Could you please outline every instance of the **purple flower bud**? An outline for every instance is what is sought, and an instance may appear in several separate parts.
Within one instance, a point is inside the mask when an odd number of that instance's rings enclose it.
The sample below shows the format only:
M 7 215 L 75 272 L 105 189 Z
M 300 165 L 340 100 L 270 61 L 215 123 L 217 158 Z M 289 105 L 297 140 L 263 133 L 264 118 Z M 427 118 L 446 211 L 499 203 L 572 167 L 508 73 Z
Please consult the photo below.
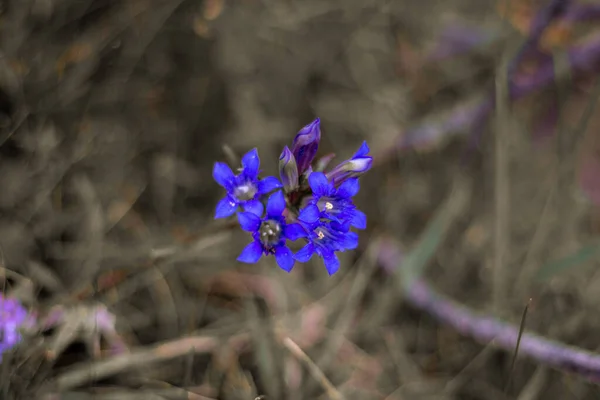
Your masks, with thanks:
M 320 119 L 316 118 L 313 122 L 302 128 L 294 138 L 292 148 L 291 150 L 297 163 L 298 172 L 301 176 L 306 171 L 311 164 L 317 152 L 321 135 L 320 126 Z
M 299 185 L 298 177 L 299 177 L 297 164 L 294 155 L 287 146 L 285 146 L 280 156 L 279 161 L 279 167 L 280 177 L 284 187 L 284 191 L 287 193 L 291 192 L 297 189 Z
M 345 161 L 341 163 L 332 170 L 326 174 L 328 180 L 333 183 L 336 188 L 349 178 L 358 177 L 368 171 L 372 166 L 373 157 L 367 155 L 370 150 L 366 142 L 365 141 L 351 159 Z

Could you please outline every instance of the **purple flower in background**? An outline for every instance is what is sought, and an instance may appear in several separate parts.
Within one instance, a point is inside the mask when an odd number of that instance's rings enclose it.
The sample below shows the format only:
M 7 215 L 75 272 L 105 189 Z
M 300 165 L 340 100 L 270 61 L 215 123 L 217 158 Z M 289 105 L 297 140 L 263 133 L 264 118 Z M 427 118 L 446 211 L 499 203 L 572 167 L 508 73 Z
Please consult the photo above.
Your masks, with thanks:
M 13 298 L 7 298 L 0 294 L 0 362 L 1 360 L 2 354 L 16 346 L 21 341 L 22 337 L 20 333 L 20 328 L 28 323 L 31 318 L 26 310 L 19 301 Z
M 350 178 L 344 182 L 336 189 L 332 183 L 327 180 L 325 174 L 318 172 L 313 172 L 309 177 L 309 184 L 313 194 L 313 198 L 310 203 L 317 206 L 320 212 L 322 218 L 329 219 L 338 223 L 342 226 L 351 226 L 360 229 L 365 229 L 367 222 L 366 216 L 362 211 L 358 210 L 352 200 L 352 197 L 356 195 L 360 188 L 358 178 Z
M 281 187 L 281 183 L 274 177 L 267 177 L 261 180 L 258 179 L 260 161 L 256 147 L 244 155 L 242 159 L 242 168 L 240 173 L 236 176 L 227 164 L 220 162 L 215 163 L 213 171 L 213 177 L 217 183 L 226 189 L 227 195 L 218 203 L 216 208 L 215 219 L 228 217 L 234 214 L 240 205 L 245 211 L 260 215 L 263 211 L 263 206 L 260 200 L 261 196 Z
M 320 119 L 318 118 L 301 129 L 294 138 L 291 150 L 295 158 L 299 175 L 303 174 L 308 170 L 316 155 L 321 137 L 320 123 Z
M 294 259 L 291 251 L 286 244 L 286 240 L 293 241 L 306 236 L 306 233 L 300 224 L 287 224 L 283 215 L 286 206 L 285 197 L 281 191 L 278 191 L 269 197 L 266 209 L 266 215 L 264 218 L 252 212 L 242 212 L 238 214 L 238 219 L 241 226 L 245 231 L 251 232 L 254 240 L 242 252 L 238 258 L 238 261 L 249 263 L 255 263 L 264 255 L 273 254 L 278 265 L 287 272 L 291 271 L 294 265 Z
M 328 180 L 332 182 L 333 185 L 337 187 L 345 181 L 351 178 L 358 177 L 365 173 L 371 168 L 373 159 L 371 156 L 367 156 L 370 150 L 365 140 L 358 151 L 352 156 L 352 158 L 341 163 L 332 170 L 326 174 Z
M 283 151 L 280 156 L 279 161 L 279 166 L 280 176 L 285 192 L 288 193 L 293 191 L 297 189 L 299 185 L 299 177 L 297 164 L 294 156 L 287 146 L 285 146 Z

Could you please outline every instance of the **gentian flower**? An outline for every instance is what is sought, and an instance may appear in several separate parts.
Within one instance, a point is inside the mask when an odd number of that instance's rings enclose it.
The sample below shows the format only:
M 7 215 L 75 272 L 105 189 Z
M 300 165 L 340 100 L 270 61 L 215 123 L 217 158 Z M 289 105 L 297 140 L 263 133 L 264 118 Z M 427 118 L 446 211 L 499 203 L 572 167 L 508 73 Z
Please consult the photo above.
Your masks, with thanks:
M 32 322 L 27 310 L 25 309 L 17 299 L 11 298 L 7 298 L 0 294 L 0 362 L 1 360 L 2 354 L 16 346 L 22 339 L 20 329 L 25 325 Z
M 366 172 L 371 168 L 373 159 L 372 157 L 367 155 L 370 150 L 365 140 L 358 151 L 352 156 L 352 158 L 341 163 L 332 170 L 326 174 L 327 178 L 337 187 L 345 181 L 351 178 L 360 176 Z
M 321 172 L 313 172 L 309 177 L 309 184 L 314 198 L 310 202 L 318 207 L 322 218 L 329 219 L 341 225 L 340 228 L 344 226 L 348 228 L 351 226 L 360 229 L 365 229 L 367 221 L 366 216 L 362 211 L 358 210 L 352 201 L 352 197 L 356 195 L 360 188 L 359 182 L 357 178 L 350 178 L 345 181 L 336 189 L 332 183 L 328 181 L 325 175 Z
M 244 155 L 242 159 L 242 168 L 240 173 L 236 176 L 227 164 L 220 162 L 215 163 L 213 171 L 213 177 L 217 183 L 226 189 L 227 195 L 218 203 L 216 208 L 215 219 L 228 217 L 234 214 L 240 205 L 245 211 L 260 215 L 263 213 L 263 206 L 260 200 L 261 196 L 281 187 L 281 184 L 276 177 L 267 177 L 261 180 L 258 179 L 260 161 L 256 147 Z
M 294 138 L 291 150 L 295 158 L 297 165 L 299 175 L 304 174 L 309 168 L 316 155 L 321 136 L 320 125 L 320 119 L 318 118 L 314 120 L 314 121 L 302 128 Z
M 262 218 L 254 213 L 250 212 L 244 212 L 238 213 L 238 219 L 241 226 L 245 231 L 251 232 L 254 240 L 242 252 L 238 258 L 238 261 L 249 263 L 255 263 L 264 255 L 274 254 L 278 266 L 287 272 L 291 271 L 294 265 L 294 259 L 291 251 L 286 244 L 286 240 L 296 240 L 307 235 L 302 226 L 298 224 L 287 224 L 283 215 L 286 206 L 285 197 L 281 191 L 277 191 L 268 198 L 266 210 L 266 216 Z
M 331 275 L 338 271 L 340 264 L 339 260 L 335 252 L 355 249 L 358 244 L 358 235 L 354 232 L 350 232 L 347 228 L 336 222 L 320 218 L 320 211 L 316 205 L 312 204 L 301 210 L 298 219 L 307 231 L 307 235 L 308 243 L 293 256 L 298 262 L 308 262 L 315 253 L 322 258 L 328 273 Z
M 287 193 L 291 192 L 297 189 L 299 185 L 299 180 L 298 169 L 296 161 L 294 156 L 287 146 L 285 146 L 283 151 L 280 156 L 279 161 L 279 165 L 280 177 L 283 184 L 284 191 Z

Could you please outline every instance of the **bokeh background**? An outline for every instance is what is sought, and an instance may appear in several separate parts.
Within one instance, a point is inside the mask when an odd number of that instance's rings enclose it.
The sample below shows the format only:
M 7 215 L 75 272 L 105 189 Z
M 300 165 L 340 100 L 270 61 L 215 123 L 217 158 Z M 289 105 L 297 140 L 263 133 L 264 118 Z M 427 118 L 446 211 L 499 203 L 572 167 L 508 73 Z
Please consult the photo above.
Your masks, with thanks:
M 95 362 L 77 341 L 54 362 L 25 363 L 2 379 L 6 398 L 107 399 L 358 399 L 482 399 L 596 399 L 600 394 L 596 386 L 577 374 L 557 371 L 524 354 L 497 347 L 460 332 L 411 303 L 402 263 L 422 242 L 427 228 L 440 235 L 428 258 L 407 273 L 472 310 L 543 336 L 592 351 L 600 346 L 600 276 L 597 269 L 600 192 L 600 110 L 597 105 L 600 64 L 599 12 L 593 3 L 545 0 L 343 0 L 7 0 L 0 2 L 0 243 L 4 266 L 31 280 L 37 291 L 31 307 L 102 302 L 117 318 L 117 327 L 131 348 L 131 358 L 110 372 L 72 382 L 60 379 L 66 371 L 84 371 L 93 363 L 112 359 L 108 352 Z M 242 265 L 235 260 L 249 239 L 245 233 L 213 220 L 214 206 L 224 193 L 211 177 L 214 161 L 234 161 L 251 148 L 258 147 L 263 173 L 276 176 L 278 155 L 299 129 L 319 116 L 322 126 L 321 154 L 335 152 L 342 161 L 366 139 L 376 164 L 363 178 L 357 203 L 370 220 L 357 251 L 343 253 L 341 271 L 331 278 L 316 259 L 285 274 L 270 257 L 254 265 Z M 206 350 L 176 351 L 188 336 L 206 338 Z M 437 214 L 448 207 L 453 209 L 443 228 L 430 227 Z

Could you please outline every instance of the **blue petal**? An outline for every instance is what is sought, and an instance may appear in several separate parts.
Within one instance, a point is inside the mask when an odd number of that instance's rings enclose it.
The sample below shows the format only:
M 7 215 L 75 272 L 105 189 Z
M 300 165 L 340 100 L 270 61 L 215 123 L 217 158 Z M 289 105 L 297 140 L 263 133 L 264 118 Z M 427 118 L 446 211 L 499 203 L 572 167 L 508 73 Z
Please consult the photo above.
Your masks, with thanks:
M 335 248 L 339 247 L 336 242 L 331 242 L 326 246 L 322 246 L 316 247 L 316 251 L 320 257 L 324 259 L 333 257 Z
M 243 172 L 245 176 L 251 179 L 255 179 L 257 177 L 260 164 L 260 162 L 257 149 L 255 147 L 243 156 L 242 161 Z
M 311 204 L 302 209 L 299 214 L 298 219 L 304 222 L 308 223 L 312 223 L 316 222 L 319 218 L 320 216 L 320 212 L 319 208 L 315 205 Z
M 246 263 L 255 263 L 261 258 L 263 251 L 261 244 L 255 241 L 245 247 L 244 249 L 237 259 L 238 261 Z
M 232 190 L 235 181 L 235 177 L 231 169 L 227 164 L 220 162 L 216 162 L 213 169 L 213 177 L 216 182 L 227 190 L 228 192 Z
M 294 255 L 294 259 L 300 262 L 306 262 L 310 260 L 315 251 L 315 246 L 311 243 L 309 243 L 306 245 Z
M 301 238 L 307 237 L 307 233 L 306 231 L 300 224 L 294 223 L 295 224 L 290 224 L 285 227 L 285 237 L 291 241 L 293 241 L 297 240 Z
M 367 223 L 367 218 L 365 214 L 361 211 L 357 209 L 356 208 L 353 212 L 352 218 L 351 220 L 352 226 L 358 229 L 366 229 Z
M 340 244 L 344 249 L 349 250 L 357 249 L 359 240 L 358 234 L 354 232 L 347 232 L 349 233 L 345 234 Z
M 280 268 L 287 272 L 291 271 L 295 263 L 292 253 L 288 247 L 284 246 L 280 246 L 275 248 L 275 257 L 276 261 Z
M 238 214 L 238 220 L 242 229 L 249 232 L 256 232 L 260 228 L 261 222 L 261 218 L 256 215 L 250 212 L 243 212 Z
M 347 232 L 350 230 L 351 226 L 351 222 L 349 221 L 344 220 L 340 221 L 332 220 L 330 223 L 330 227 L 335 230 L 338 231 L 343 232 Z
M 347 199 L 351 198 L 357 194 L 360 188 L 360 186 L 358 178 L 351 178 L 341 184 L 337 191 L 337 195 L 343 198 Z
M 364 157 L 365 156 L 369 153 L 370 150 L 368 145 L 366 141 L 364 141 L 358 151 L 354 154 L 352 158 Z
M 261 194 L 265 194 L 282 187 L 282 185 L 280 181 L 275 177 L 273 176 L 269 176 L 271 177 L 266 177 L 258 182 L 257 187 L 258 193 Z
M 262 216 L 264 209 L 263 205 L 259 200 L 255 199 L 254 200 L 250 200 L 243 203 L 242 206 L 245 211 L 252 213 L 260 217 Z
M 309 179 L 309 184 L 315 197 L 325 196 L 329 194 L 330 190 L 330 185 L 324 173 L 320 172 L 314 172 L 310 174 Z
M 270 196 L 267 203 L 267 215 L 270 217 L 277 217 L 281 216 L 286 206 L 285 198 L 282 192 L 278 191 Z
M 331 254 L 331 256 L 326 258 L 324 256 L 323 260 L 328 273 L 330 276 L 334 274 L 339 270 L 340 264 L 339 260 L 335 254 Z
M 227 196 L 221 200 L 220 200 L 216 207 L 215 219 L 224 218 L 228 217 L 234 214 L 238 206 L 238 204 L 229 196 Z

